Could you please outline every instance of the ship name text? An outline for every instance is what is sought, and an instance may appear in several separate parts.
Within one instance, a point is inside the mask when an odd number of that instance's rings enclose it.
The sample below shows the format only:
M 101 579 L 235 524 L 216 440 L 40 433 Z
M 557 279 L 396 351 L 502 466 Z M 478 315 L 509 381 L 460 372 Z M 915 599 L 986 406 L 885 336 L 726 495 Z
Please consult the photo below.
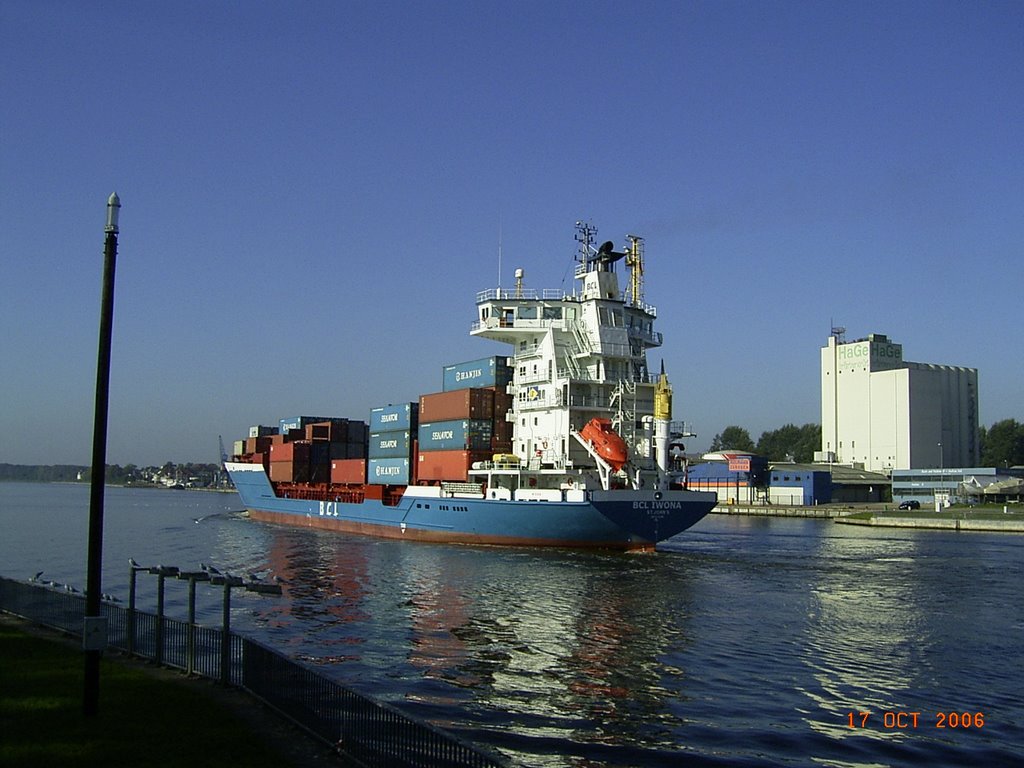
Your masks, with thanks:
M 682 502 L 678 501 L 633 501 L 633 509 L 642 510 L 682 509 Z

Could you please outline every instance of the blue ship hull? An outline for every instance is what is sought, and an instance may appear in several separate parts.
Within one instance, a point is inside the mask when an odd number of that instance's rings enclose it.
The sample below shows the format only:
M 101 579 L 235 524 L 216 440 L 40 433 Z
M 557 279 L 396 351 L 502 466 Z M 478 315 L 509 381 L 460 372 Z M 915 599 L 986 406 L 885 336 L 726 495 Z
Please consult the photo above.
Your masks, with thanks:
M 388 538 L 454 543 L 627 549 L 646 549 L 691 527 L 711 511 L 716 502 L 716 494 L 690 491 L 648 491 L 618 490 L 585 492 L 579 501 L 533 501 L 429 496 L 419 495 L 424 489 L 410 488 L 392 505 L 372 498 L 359 502 L 290 498 L 278 495 L 261 464 L 227 463 L 227 469 L 251 518 L 270 522 Z

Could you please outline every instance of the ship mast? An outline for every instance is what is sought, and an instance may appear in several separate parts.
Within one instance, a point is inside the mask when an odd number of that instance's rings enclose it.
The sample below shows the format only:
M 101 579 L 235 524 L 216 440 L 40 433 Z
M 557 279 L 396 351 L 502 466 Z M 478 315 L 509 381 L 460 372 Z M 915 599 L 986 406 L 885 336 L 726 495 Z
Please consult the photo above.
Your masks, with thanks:
M 643 238 L 635 235 L 626 235 L 630 245 L 625 258 L 625 264 L 630 270 L 629 303 L 635 306 L 640 306 L 643 302 Z

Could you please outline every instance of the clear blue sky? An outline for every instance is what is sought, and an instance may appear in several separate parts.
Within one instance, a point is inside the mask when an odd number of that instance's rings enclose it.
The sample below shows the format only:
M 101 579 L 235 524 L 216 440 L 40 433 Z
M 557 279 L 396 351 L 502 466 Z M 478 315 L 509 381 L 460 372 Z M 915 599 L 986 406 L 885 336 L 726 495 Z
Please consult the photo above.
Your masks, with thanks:
M 833 321 L 855 338 L 878 331 L 903 344 L 906 359 L 979 368 L 981 423 L 1024 417 L 1021 291 L 1024 219 L 1024 6 L 1019 2 L 176 2 L 0 1 L 0 463 L 89 463 L 106 198 L 115 189 L 123 201 L 117 280 L 108 459 L 112 464 L 217 460 L 217 438 L 243 437 L 249 425 L 301 414 L 365 417 L 371 407 L 440 389 L 442 365 L 500 352 L 500 345 L 468 336 L 478 290 L 495 286 L 500 230 L 503 285 L 522 266 L 529 287 L 569 288 L 574 221 L 587 218 L 618 245 L 629 232 L 647 238 L 647 300 L 657 306 L 665 344 L 650 360 L 663 359 L 675 387 L 676 416 L 694 425 L 698 450 L 730 423 L 752 432 L 820 420 L 819 355 Z

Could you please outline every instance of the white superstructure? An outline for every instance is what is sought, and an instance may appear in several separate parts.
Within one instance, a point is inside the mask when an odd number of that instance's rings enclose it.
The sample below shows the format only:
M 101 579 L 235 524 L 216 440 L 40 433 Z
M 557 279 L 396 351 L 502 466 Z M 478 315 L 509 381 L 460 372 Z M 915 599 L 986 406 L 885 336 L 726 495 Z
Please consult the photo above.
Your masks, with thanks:
M 620 473 L 630 485 L 664 481 L 654 458 L 656 379 L 649 370 L 646 352 L 662 344 L 662 335 L 654 330 L 655 308 L 642 301 L 643 239 L 631 235 L 624 250 L 616 253 L 611 242 L 593 248 L 594 227 L 577 222 L 577 240 L 580 244 L 575 273 L 576 287 L 572 295 L 558 289 L 538 291 L 524 287 L 523 270 L 516 270 L 516 288 L 486 290 L 477 295 L 478 318 L 470 333 L 510 344 L 514 380 L 508 391 L 515 398 L 509 418 L 514 418 L 513 449 L 523 470 L 538 473 L 531 482 L 565 488 L 567 484 L 608 485 L 599 461 L 577 436 L 592 418 L 609 419 L 615 432 L 623 438 L 629 448 L 629 465 Z M 614 267 L 621 260 L 629 272 L 627 288 L 623 291 Z M 548 484 L 538 478 L 550 476 Z
M 877 333 L 847 344 L 840 333 L 834 333 L 821 351 L 822 431 L 822 460 L 859 465 L 870 471 L 977 465 L 979 459 L 977 369 L 964 367 L 907 362 L 903 358 L 902 346 Z

